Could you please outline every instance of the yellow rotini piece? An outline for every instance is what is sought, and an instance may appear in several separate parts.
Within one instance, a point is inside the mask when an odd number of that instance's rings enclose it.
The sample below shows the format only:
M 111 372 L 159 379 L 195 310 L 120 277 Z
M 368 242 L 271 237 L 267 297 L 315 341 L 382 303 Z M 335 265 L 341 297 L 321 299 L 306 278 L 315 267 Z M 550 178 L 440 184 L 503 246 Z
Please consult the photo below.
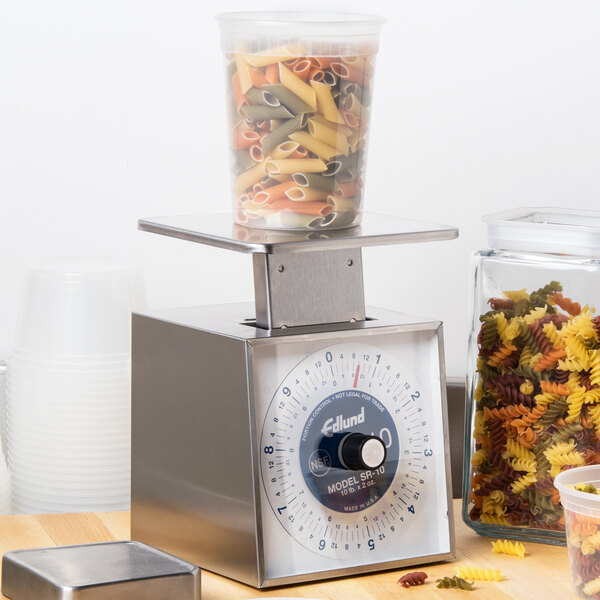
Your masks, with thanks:
M 565 420 L 567 422 L 571 422 L 575 420 L 579 417 L 586 394 L 586 387 L 575 387 L 572 393 L 567 397 L 568 407 L 568 415 Z
M 526 553 L 525 546 L 520 542 L 513 542 L 505 539 L 501 540 L 492 541 L 492 552 L 506 554 L 523 558 Z
M 480 449 L 474 453 L 471 459 L 471 464 L 474 466 L 480 466 L 487 458 L 487 451 L 483 449 Z
M 528 299 L 529 295 L 527 292 L 526 288 L 520 290 L 508 291 L 504 291 L 503 293 L 505 297 L 516 302 L 523 299 Z
M 521 459 L 531 460 L 535 460 L 535 456 L 533 452 L 527 449 L 516 441 L 514 438 L 507 438 L 506 443 L 506 450 L 502 453 L 503 458 L 507 458 L 511 457 Z
M 580 536 L 582 535 L 571 532 L 568 537 L 568 541 L 571 546 L 578 548 L 580 548 L 583 540 L 583 536 Z
M 583 593 L 589 596 L 593 596 L 600 592 L 600 577 L 587 582 L 583 587 Z
M 566 323 L 564 324 L 559 333 L 564 339 L 568 339 L 570 337 L 578 337 L 585 340 L 589 339 L 596 338 L 596 333 L 592 319 L 592 313 L 588 310 L 572 318 Z
M 595 554 L 596 550 L 600 549 L 600 532 L 597 532 L 592 535 L 587 536 L 582 539 L 581 547 L 580 547 L 582 554 L 586 555 Z
M 586 391 L 584 395 L 584 403 L 589 404 L 594 404 L 600 402 L 600 388 L 596 389 L 591 389 Z
M 506 494 L 501 490 L 492 490 L 494 491 L 490 492 L 489 496 L 494 502 L 502 504 L 505 503 L 506 499 Z
M 504 345 L 509 346 L 511 341 L 506 339 L 506 330 L 508 322 L 503 312 L 501 312 L 494 315 L 494 319 L 496 320 L 497 324 L 497 329 L 498 335 Z
M 600 350 L 594 350 L 589 353 L 590 379 L 591 383 L 596 386 L 600 386 Z
M 511 342 L 520 335 L 521 331 L 521 319 L 517 317 L 518 318 L 512 318 L 508 323 L 504 332 L 504 336 L 508 342 Z
M 525 365 L 531 369 L 535 369 L 536 363 L 543 358 L 544 358 L 544 354 L 542 353 L 536 353 L 532 355 L 528 365 Z
M 482 568 L 467 566 L 457 567 L 455 574 L 458 576 L 465 579 L 485 581 L 500 581 L 503 577 L 502 573 L 498 569 Z
M 570 358 L 564 359 L 559 359 L 557 364 L 559 369 L 566 371 L 570 371 L 574 372 L 581 371 L 585 370 L 582 364 L 576 359 Z
M 534 392 L 534 388 L 533 383 L 529 380 L 527 380 L 521 384 L 519 390 L 520 388 L 520 392 L 526 395 L 530 395 Z
M 547 310 L 546 306 L 542 307 L 539 307 L 535 309 L 531 310 L 529 314 L 524 316 L 523 319 L 527 325 L 531 325 L 536 321 L 542 318 L 546 315 Z
M 478 402 L 482 400 L 484 393 L 483 385 L 482 381 L 479 381 L 473 394 L 474 400 Z
M 509 525 L 508 520 L 503 516 L 498 516 L 482 513 L 480 517 L 481 522 L 486 524 L 501 525 Z
M 483 410 L 479 410 L 475 412 L 473 431 L 473 435 L 476 439 L 480 439 L 487 434 L 487 428 L 485 424 Z
M 574 359 L 582 366 L 585 371 L 589 369 L 590 356 L 587 347 L 583 341 L 577 337 L 567 337 L 565 340 L 565 344 L 567 351 L 567 358 Z
M 537 470 L 537 461 L 526 458 L 515 458 L 510 461 L 510 463 L 513 469 L 517 471 L 525 471 L 529 473 L 535 473 Z
M 533 356 L 533 352 L 529 346 L 525 346 L 523 349 L 521 354 L 519 358 L 519 366 L 528 366 Z
M 587 409 L 587 415 L 593 424 L 596 431 L 597 435 L 600 435 L 600 404 L 595 404 Z
M 568 378 L 566 385 L 568 389 L 572 392 L 578 387 L 580 387 L 581 381 L 581 374 L 578 372 L 570 372 Z
M 511 489 L 515 494 L 519 493 L 523 491 L 528 487 L 537 481 L 537 477 L 536 477 L 535 473 L 528 473 L 520 478 L 514 481 L 511 485 Z
M 488 496 L 483 498 L 482 505 L 482 512 L 490 515 L 494 515 L 500 517 L 504 515 L 507 511 L 507 507 L 502 503 L 500 503 Z
M 553 394 L 549 392 L 545 392 L 543 393 L 537 394 L 534 398 L 538 406 L 546 406 L 554 402 L 559 398 L 559 394 Z
M 543 325 L 543 331 L 546 336 L 550 341 L 554 347 L 559 348 L 563 348 L 565 345 L 564 337 L 560 336 L 556 326 L 552 321 Z

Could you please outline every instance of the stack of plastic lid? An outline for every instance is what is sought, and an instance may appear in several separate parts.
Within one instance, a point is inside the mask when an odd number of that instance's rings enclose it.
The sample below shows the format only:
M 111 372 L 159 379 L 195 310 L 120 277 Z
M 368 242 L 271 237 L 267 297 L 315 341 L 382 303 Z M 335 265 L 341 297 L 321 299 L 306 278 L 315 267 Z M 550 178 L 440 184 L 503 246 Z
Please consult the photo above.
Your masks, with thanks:
M 13 482 L 13 507 L 15 511 L 28 513 L 97 511 L 128 509 L 130 496 L 130 312 L 140 307 L 142 292 L 140 272 L 134 265 L 107 259 L 54 259 L 37 264 L 30 269 L 13 351 L 8 361 L 7 384 L 7 419 L 8 453 Z

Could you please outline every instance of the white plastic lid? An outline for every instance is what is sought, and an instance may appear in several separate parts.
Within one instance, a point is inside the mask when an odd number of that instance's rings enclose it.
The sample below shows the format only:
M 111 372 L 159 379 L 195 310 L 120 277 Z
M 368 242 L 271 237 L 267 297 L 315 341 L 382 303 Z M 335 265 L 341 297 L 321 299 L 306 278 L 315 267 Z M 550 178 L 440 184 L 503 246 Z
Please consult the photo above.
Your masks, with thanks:
M 599 518 L 600 520 L 600 495 L 593 494 L 576 490 L 566 485 L 575 485 L 579 483 L 591 483 L 600 488 L 600 465 L 591 465 L 566 470 L 557 475 L 554 480 L 554 485 L 559 491 L 562 505 L 566 509 L 582 514 Z
M 377 52 L 379 34 L 385 18 L 373 15 L 342 13 L 287 11 L 268 12 L 264 11 L 236 12 L 219 14 L 216 18 L 221 28 L 221 47 L 224 52 L 264 53 L 268 55 L 271 49 L 277 49 L 280 53 L 282 45 L 291 50 L 297 46 L 302 55 L 317 56 L 333 55 L 342 56 L 373 54 Z
M 596 211 L 575 210 L 559 208 L 549 208 L 525 207 L 484 216 L 483 220 L 488 224 L 488 240 L 490 247 L 496 249 L 525 251 L 593 257 L 600 257 L 600 212 Z

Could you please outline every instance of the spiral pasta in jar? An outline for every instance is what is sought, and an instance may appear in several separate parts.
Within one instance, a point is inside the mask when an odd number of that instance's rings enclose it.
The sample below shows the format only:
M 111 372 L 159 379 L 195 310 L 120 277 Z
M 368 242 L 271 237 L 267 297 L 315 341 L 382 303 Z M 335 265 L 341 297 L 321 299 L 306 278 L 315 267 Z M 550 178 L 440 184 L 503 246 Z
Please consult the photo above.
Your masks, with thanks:
M 559 494 L 554 485 L 554 478 L 566 469 L 600 462 L 600 317 L 595 309 L 600 306 L 600 214 L 551 209 L 520 209 L 487 217 L 490 249 L 475 253 L 473 260 L 474 301 L 473 324 L 469 347 L 466 450 L 463 477 L 463 519 L 480 534 L 565 544 L 565 521 Z
M 238 224 L 264 228 L 302 230 L 347 228 L 358 225 L 361 221 L 367 140 L 375 61 L 382 18 L 360 15 L 309 13 L 232 13 L 219 16 L 226 61 L 226 88 L 229 107 L 229 141 L 232 175 L 233 215 Z

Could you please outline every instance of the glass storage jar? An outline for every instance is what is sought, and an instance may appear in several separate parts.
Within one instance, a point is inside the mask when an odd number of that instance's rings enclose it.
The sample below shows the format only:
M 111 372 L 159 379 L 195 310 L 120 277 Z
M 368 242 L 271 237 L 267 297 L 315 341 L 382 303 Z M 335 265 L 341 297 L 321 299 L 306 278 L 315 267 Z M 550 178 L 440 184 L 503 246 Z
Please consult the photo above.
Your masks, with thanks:
M 545 208 L 522 208 L 485 217 L 490 248 L 475 253 L 472 260 L 472 329 L 469 343 L 465 451 L 463 482 L 463 520 L 479 534 L 557 544 L 565 544 L 563 511 L 553 481 L 557 474 L 571 467 L 600 463 L 600 319 L 594 307 L 600 308 L 600 212 Z

